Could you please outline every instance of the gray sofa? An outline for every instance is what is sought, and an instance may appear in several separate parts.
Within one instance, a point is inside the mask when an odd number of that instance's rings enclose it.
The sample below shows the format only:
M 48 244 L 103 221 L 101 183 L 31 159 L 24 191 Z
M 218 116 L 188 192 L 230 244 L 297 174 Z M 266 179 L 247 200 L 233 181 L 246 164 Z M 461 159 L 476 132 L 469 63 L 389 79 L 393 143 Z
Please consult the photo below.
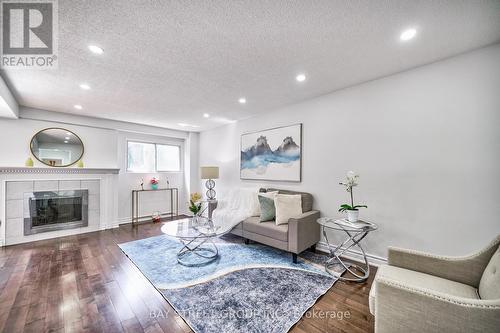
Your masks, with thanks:
M 500 235 L 482 250 L 472 255 L 461 257 L 444 257 L 405 249 L 389 248 L 388 264 L 379 267 L 370 292 L 369 306 L 371 312 L 375 317 L 375 332 L 393 333 L 400 332 L 465 332 L 500 332 Z
M 261 188 L 259 192 L 277 191 L 281 194 L 300 194 L 302 197 L 302 215 L 292 218 L 290 218 L 288 224 L 276 225 L 274 221 L 260 222 L 258 216 L 248 218 L 236 226 L 231 232 L 246 239 L 258 242 L 270 246 L 287 251 L 292 253 L 293 262 L 296 263 L 298 254 L 307 249 L 316 245 L 320 239 L 320 226 L 316 221 L 320 215 L 319 211 L 312 210 L 313 204 L 313 197 L 309 193 L 275 189 L 270 188 L 268 189 Z

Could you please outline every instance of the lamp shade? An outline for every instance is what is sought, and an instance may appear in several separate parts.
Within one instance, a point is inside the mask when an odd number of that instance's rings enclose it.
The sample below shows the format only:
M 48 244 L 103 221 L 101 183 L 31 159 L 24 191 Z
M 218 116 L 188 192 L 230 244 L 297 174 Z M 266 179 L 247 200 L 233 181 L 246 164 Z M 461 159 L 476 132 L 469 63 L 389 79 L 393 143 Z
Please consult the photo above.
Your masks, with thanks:
M 219 168 L 214 166 L 203 166 L 205 167 L 200 167 L 201 177 L 201 179 L 218 179 L 219 177 Z

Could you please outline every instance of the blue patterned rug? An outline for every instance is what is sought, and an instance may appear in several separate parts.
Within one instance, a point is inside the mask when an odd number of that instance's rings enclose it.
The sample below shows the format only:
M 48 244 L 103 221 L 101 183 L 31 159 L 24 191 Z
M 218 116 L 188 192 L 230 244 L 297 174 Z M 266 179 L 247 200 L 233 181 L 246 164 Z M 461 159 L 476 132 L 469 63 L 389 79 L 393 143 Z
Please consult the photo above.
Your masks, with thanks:
M 287 332 L 317 300 L 321 296 L 335 283 L 336 279 L 324 271 L 324 256 L 308 252 L 302 254 L 297 264 L 293 264 L 290 253 L 259 244 L 246 245 L 235 241 L 233 237 L 227 237 L 228 240 L 218 239 L 219 258 L 206 266 L 188 267 L 178 264 L 176 255 L 182 244 L 175 239 L 162 235 L 118 245 L 121 249 L 158 290 L 196 333 L 247 332 Z

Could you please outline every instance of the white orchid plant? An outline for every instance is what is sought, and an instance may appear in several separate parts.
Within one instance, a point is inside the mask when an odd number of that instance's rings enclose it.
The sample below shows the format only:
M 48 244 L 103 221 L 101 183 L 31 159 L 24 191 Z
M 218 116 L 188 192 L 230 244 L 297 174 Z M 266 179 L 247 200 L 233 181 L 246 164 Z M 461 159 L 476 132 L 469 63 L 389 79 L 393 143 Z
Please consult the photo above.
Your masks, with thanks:
M 346 176 L 347 181 L 345 182 L 340 182 L 339 184 L 344 186 L 346 187 L 346 191 L 350 193 L 351 204 L 344 204 L 340 205 L 340 207 L 339 212 L 343 212 L 347 210 L 353 210 L 357 211 L 360 208 L 367 208 L 367 206 L 365 205 L 354 205 L 353 194 L 353 187 L 357 186 L 358 185 L 357 181 L 359 177 L 359 175 L 352 171 L 349 171 Z

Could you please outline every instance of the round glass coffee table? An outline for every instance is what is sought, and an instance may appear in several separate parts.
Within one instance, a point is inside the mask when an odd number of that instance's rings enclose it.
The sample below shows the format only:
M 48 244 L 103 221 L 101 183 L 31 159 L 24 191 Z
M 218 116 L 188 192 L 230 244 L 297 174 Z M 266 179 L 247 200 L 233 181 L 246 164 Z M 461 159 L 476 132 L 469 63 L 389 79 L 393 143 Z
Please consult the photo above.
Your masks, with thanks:
M 162 226 L 161 231 L 167 235 L 179 239 L 183 246 L 177 253 L 177 260 L 179 264 L 186 266 L 200 266 L 208 264 L 217 259 L 219 255 L 217 247 L 213 239 L 222 235 L 226 232 L 214 225 L 212 220 L 204 217 L 197 217 L 196 219 L 188 218 L 167 222 Z
M 365 281 L 369 277 L 370 269 L 366 254 L 359 242 L 366 237 L 368 233 L 378 229 L 377 225 L 373 223 L 362 221 L 352 223 L 344 219 L 336 219 L 325 217 L 316 220 L 321 225 L 324 236 L 330 252 L 331 256 L 325 263 L 325 270 L 332 275 L 343 281 L 361 282 Z M 340 257 L 347 251 L 353 247 L 357 247 L 362 254 L 364 263 L 360 264 Z M 326 229 L 344 232 L 348 236 L 343 242 L 338 245 L 332 245 L 329 241 Z M 348 271 L 353 277 L 343 277 L 342 274 Z

